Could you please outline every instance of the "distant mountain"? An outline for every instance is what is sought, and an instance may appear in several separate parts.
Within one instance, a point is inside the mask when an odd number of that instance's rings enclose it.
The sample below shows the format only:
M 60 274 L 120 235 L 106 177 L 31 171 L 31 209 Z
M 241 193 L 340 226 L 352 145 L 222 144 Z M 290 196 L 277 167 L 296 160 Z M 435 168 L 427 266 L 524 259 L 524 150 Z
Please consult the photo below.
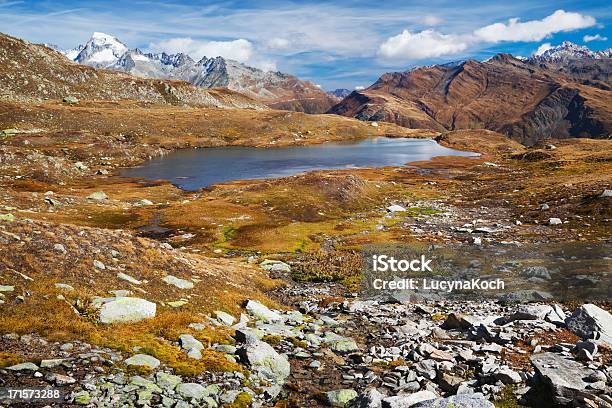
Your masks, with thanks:
M 413 128 L 427 128 L 441 131 L 461 129 L 488 129 L 503 133 L 522 143 L 529 145 L 546 138 L 586 137 L 609 138 L 612 131 L 612 94 L 602 79 L 589 78 L 592 73 L 596 76 L 609 75 L 610 58 L 604 53 L 586 54 L 582 50 L 566 45 L 528 60 L 520 60 L 509 54 L 499 54 L 484 62 L 472 60 L 455 63 L 416 68 L 405 72 L 386 73 L 367 89 L 353 92 L 328 112 L 371 121 L 386 121 Z M 593 67 L 596 71 L 587 71 Z
M 589 48 L 566 41 L 560 45 L 551 48 L 539 55 L 533 56 L 525 61 L 526 62 L 544 69 L 553 70 L 564 74 L 582 83 L 608 90 L 612 89 L 612 48 L 600 51 L 591 51 Z
M 145 53 L 138 49 L 131 49 L 113 36 L 96 32 L 85 45 L 81 45 L 72 50 L 63 53 L 70 59 L 84 65 L 126 72 L 139 77 L 183 80 L 203 88 L 211 88 L 222 87 L 239 92 L 260 101 L 273 108 L 314 113 L 322 113 L 338 102 L 338 99 L 327 94 L 310 81 L 304 81 L 290 75 L 279 72 L 265 71 L 245 65 L 236 61 L 217 56 L 212 58 L 205 57 L 198 61 L 185 54 Z
M 350 94 L 352 92 L 348 89 L 343 88 L 339 88 L 332 91 L 329 91 L 328 94 L 332 96 L 340 99 L 340 100 L 344 98 Z
M 528 61 L 537 62 L 558 62 L 576 59 L 595 59 L 612 58 L 612 48 L 600 51 L 592 51 L 587 47 L 578 45 L 568 41 L 566 41 L 559 45 L 551 47 L 539 55 L 535 55 L 528 59 Z
M 192 106 L 246 108 L 265 110 L 266 106 L 241 93 L 225 89 L 208 90 L 197 87 L 185 82 L 166 80 L 138 78 L 125 73 L 98 69 L 74 63 L 66 59 L 64 55 L 46 46 L 34 44 L 0 33 L 0 99 L 40 102 L 47 99 L 60 101 L 67 96 L 74 96 L 79 99 L 92 100 L 117 100 L 126 99 L 150 103 Z M 113 64 L 113 59 L 118 48 L 115 43 L 106 39 L 96 38 L 96 44 L 89 44 L 78 53 L 82 58 L 91 57 L 100 65 Z

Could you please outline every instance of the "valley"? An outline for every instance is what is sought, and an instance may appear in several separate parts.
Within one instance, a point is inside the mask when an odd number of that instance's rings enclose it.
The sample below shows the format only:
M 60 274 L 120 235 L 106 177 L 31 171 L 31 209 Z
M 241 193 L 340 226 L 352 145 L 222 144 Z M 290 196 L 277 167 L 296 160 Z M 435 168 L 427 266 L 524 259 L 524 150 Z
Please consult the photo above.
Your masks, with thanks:
M 384 77 L 367 90 L 350 94 L 331 111 L 343 114 L 309 114 L 268 103 L 230 88 L 205 89 L 169 78 L 142 78 L 124 73 L 74 64 L 54 50 L 0 34 L 0 358 L 0 386 L 60 387 L 65 394 L 62 406 L 279 407 L 357 406 L 362 407 L 484 407 L 611 406 L 610 300 L 590 304 L 590 299 L 561 302 L 534 288 L 546 281 L 544 271 L 528 262 L 511 264 L 513 276 L 531 289 L 513 292 L 511 298 L 464 302 L 424 297 L 417 293 L 371 299 L 360 294 L 363 248 L 373 245 L 435 245 L 490 251 L 511 247 L 528 251 L 537 245 L 574 244 L 594 248 L 611 243 L 612 142 L 607 131 L 609 90 L 573 82 L 552 73 L 532 72 L 514 60 L 464 63 L 463 69 L 435 67 Z M 178 188 L 169 180 L 147 180 L 122 176 L 122 170 L 181 149 L 235 146 L 269 149 L 379 138 L 430 138 L 446 148 L 481 153 L 478 157 L 444 156 L 392 166 L 309 171 L 286 177 L 232 180 L 189 191 Z M 584 97 L 588 121 L 602 133 L 573 135 L 565 120 L 566 110 L 545 125 L 551 133 L 507 131 L 530 128 L 526 110 L 539 106 L 552 89 L 571 89 L 571 104 Z M 464 76 L 491 79 L 467 107 L 453 100 L 472 91 Z M 610 287 L 609 274 L 591 273 L 575 286 Z M 403 103 L 420 89 L 433 89 L 420 97 L 441 105 L 434 115 L 419 102 Z M 522 100 L 501 112 L 492 108 L 509 88 L 508 100 Z M 387 85 L 407 82 L 416 81 L 405 93 Z M 451 75 L 444 97 L 436 92 Z M 585 130 L 584 114 L 575 125 Z M 550 366 L 563 366 L 566 377 Z

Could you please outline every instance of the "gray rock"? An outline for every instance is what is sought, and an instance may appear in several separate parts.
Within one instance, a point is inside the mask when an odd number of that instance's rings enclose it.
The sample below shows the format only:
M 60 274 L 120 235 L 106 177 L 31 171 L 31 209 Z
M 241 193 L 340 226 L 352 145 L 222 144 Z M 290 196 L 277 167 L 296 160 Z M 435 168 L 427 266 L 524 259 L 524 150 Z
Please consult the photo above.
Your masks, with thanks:
M 138 285 L 142 284 L 142 282 L 134 278 L 133 277 L 122 272 L 119 272 L 117 275 L 118 278 L 129 282 L 133 284 Z
M 339 390 L 330 391 L 326 392 L 326 401 L 328 405 L 335 407 L 345 407 L 353 400 L 358 396 L 357 392 L 352 389 L 343 389 Z
M 550 280 L 551 276 L 547 268 L 543 266 L 530 266 L 523 269 L 521 275 L 528 278 L 537 278 L 541 279 Z
M 278 322 L 283 320 L 282 316 L 276 312 L 273 311 L 264 305 L 256 301 L 252 300 L 248 300 L 245 307 L 249 314 L 254 317 L 265 322 Z
M 453 329 L 468 329 L 475 325 L 478 320 L 470 316 L 465 315 L 458 313 L 451 313 L 444 322 L 441 327 L 446 330 Z
M 108 199 L 108 196 L 103 192 L 93 192 L 95 193 L 91 193 L 87 198 L 87 199 L 101 201 L 99 200 L 104 200 Z
M 146 354 L 137 354 L 129 358 L 124 361 L 124 364 L 130 366 L 144 366 L 148 367 L 152 369 L 159 367 L 160 361 L 154 357 Z
M 180 383 L 176 388 L 176 392 L 184 398 L 187 399 L 199 400 L 209 395 L 209 391 L 203 386 L 197 383 Z
M 323 339 L 324 342 L 329 345 L 332 350 L 341 353 L 346 353 L 360 350 L 358 346 L 354 339 L 338 335 L 332 332 L 328 332 Z
M 350 408 L 381 408 L 384 395 L 380 393 L 377 389 L 373 388 L 367 390 L 349 403 Z
M 70 96 L 65 96 L 62 100 L 62 102 L 69 104 L 78 104 L 79 102 L 79 101 L 76 97 L 72 96 L 68 95 Z
M 191 348 L 193 349 L 189 349 L 187 353 L 187 356 L 192 359 L 199 360 L 202 358 L 202 354 L 200 350 L 195 348 Z
M 189 350 L 193 349 L 202 350 L 205 346 L 198 340 L 191 335 L 187 334 L 183 334 L 179 336 L 179 342 L 181 346 L 184 350 Z
M 287 358 L 276 352 L 273 347 L 267 343 L 249 336 L 246 343 L 236 351 L 243 361 L 250 365 L 251 369 L 257 372 L 274 383 L 283 383 L 290 373 L 290 365 Z
M 22 363 L 7 367 L 8 370 L 15 371 L 35 371 L 39 369 L 39 368 L 36 364 L 29 362 L 25 362 L 27 363 Z
M 162 372 L 158 372 L 156 375 L 156 382 L 158 386 L 165 390 L 174 390 L 177 385 L 181 383 L 181 378 L 178 376 Z
M 576 310 L 571 316 L 567 318 L 565 322 L 569 330 L 580 336 L 584 339 L 598 339 L 612 346 L 612 315 L 608 312 L 600 308 L 593 304 L 585 304 Z
M 415 408 L 488 408 L 495 408 L 494 404 L 489 401 L 482 396 L 476 395 L 457 395 L 446 398 L 439 398 L 419 403 L 413 406 Z
M 561 405 L 571 404 L 575 397 L 582 394 L 588 385 L 583 379 L 587 378 L 595 372 L 572 359 L 559 354 L 551 353 L 542 353 L 531 356 L 531 361 L 535 369 L 545 386 L 549 387 L 554 402 Z
M 505 385 L 522 383 L 521 375 L 519 373 L 508 368 L 505 368 L 498 371 L 494 376 L 496 380 L 500 381 Z
M 438 396 L 432 392 L 427 390 L 423 390 L 407 395 L 401 395 L 390 397 L 384 398 L 382 401 L 382 408 L 407 408 L 412 407 L 419 403 L 436 399 Z
M 183 279 L 176 277 L 172 275 L 168 275 L 161 279 L 168 284 L 175 286 L 181 289 L 191 289 L 194 287 L 194 283 L 188 280 Z
M 591 340 L 587 340 L 585 341 L 581 341 L 577 342 L 574 348 L 574 352 L 578 352 L 583 349 L 588 351 L 593 356 L 597 354 L 598 348 L 597 344 L 593 341 Z
M 236 319 L 231 315 L 223 311 L 214 311 L 215 315 L 217 319 L 218 320 L 222 323 L 227 326 L 231 326 L 235 321 Z
M 94 267 L 101 270 L 105 270 L 106 268 L 106 266 L 102 262 L 98 260 L 94 260 L 93 263 Z
M 73 287 L 70 285 L 62 283 L 55 283 L 54 286 L 59 289 L 70 292 L 74 291 L 74 287 Z
M 134 322 L 155 317 L 156 313 L 156 304 L 140 298 L 126 297 L 118 297 L 110 299 L 106 299 L 100 309 L 99 322 L 107 324 L 129 322 Z

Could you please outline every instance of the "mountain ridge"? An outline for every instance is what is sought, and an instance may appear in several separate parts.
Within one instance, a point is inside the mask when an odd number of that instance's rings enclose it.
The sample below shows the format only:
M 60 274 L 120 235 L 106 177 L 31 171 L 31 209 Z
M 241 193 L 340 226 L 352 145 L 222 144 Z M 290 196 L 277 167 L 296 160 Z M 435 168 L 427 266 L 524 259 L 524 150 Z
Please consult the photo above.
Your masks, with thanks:
M 104 33 L 95 32 L 86 44 L 78 46 L 71 50 L 63 52 L 69 59 L 84 65 L 129 73 L 136 76 L 148 78 L 183 80 L 201 88 L 213 88 L 222 87 L 242 93 L 273 108 L 314 113 L 324 113 L 341 99 L 326 93 L 311 82 L 302 80 L 294 76 L 276 71 L 264 71 L 221 56 L 206 57 L 196 60 L 184 53 L 170 54 L 164 53 L 145 53 L 137 48 L 131 49 L 115 37 Z
M 590 59 L 579 58 L 553 59 L 556 49 L 539 59 L 521 60 L 509 54 L 500 53 L 485 61 L 468 60 L 453 63 L 421 67 L 402 72 L 391 72 L 383 74 L 374 84 L 362 91 L 354 91 L 328 112 L 370 121 L 386 121 L 409 127 L 427 128 L 440 131 L 463 129 L 486 129 L 500 132 L 522 143 L 530 145 L 547 138 L 588 137 L 604 138 L 609 137 L 612 126 L 610 107 L 612 98 L 605 73 L 609 73 L 610 59 L 604 56 Z M 572 71 L 572 67 L 588 67 L 591 60 L 596 62 L 598 68 L 592 72 L 586 69 Z

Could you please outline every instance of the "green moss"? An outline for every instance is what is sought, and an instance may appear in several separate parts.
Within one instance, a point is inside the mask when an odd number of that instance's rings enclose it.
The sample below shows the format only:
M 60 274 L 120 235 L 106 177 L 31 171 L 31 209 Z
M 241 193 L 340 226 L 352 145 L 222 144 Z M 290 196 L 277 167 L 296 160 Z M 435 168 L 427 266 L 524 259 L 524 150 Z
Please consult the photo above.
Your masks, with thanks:
M 495 408 L 527 408 L 524 406 L 519 404 L 517 399 L 514 394 L 515 386 L 505 386 L 500 395 L 500 399 L 494 402 Z
M 243 393 L 238 394 L 233 403 L 226 405 L 226 408 L 246 408 L 251 407 L 253 401 L 252 397 L 249 393 L 245 392 L 241 392 Z

